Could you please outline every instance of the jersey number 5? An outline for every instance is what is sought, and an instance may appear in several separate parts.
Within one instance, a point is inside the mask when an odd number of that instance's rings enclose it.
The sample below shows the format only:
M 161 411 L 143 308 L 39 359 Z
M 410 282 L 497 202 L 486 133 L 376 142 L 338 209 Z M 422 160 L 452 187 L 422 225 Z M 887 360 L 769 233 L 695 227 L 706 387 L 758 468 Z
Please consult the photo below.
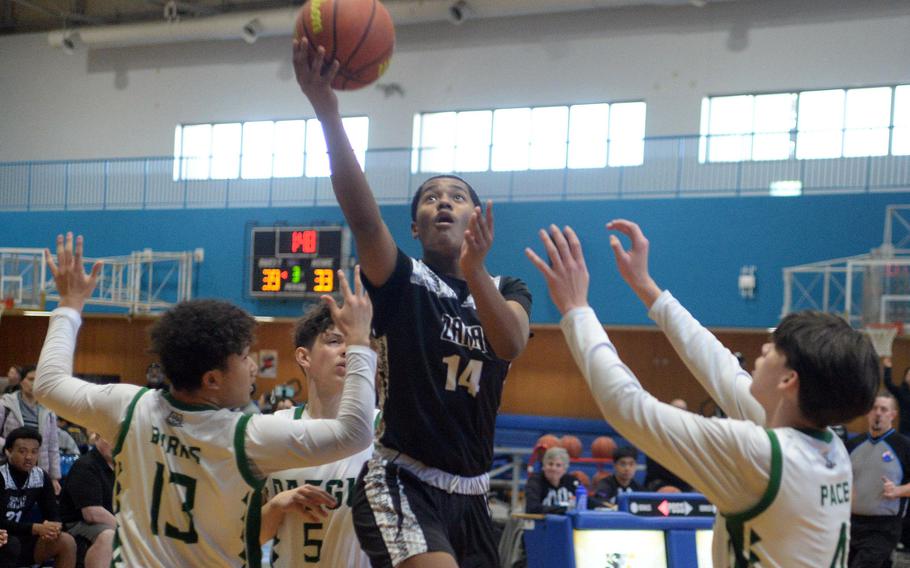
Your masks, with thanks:
M 198 535 L 194 527 L 194 522 L 192 511 L 194 507 L 196 487 L 196 479 L 180 473 L 167 471 L 169 478 L 167 483 L 182 486 L 184 490 L 182 509 L 188 520 L 188 530 L 182 531 L 166 521 L 163 529 L 165 536 L 190 544 L 198 542 Z M 153 487 L 151 518 L 151 530 L 154 535 L 159 535 L 159 514 L 165 480 L 164 475 L 166 466 L 156 461 L 156 472 Z
M 447 364 L 446 390 L 455 391 L 458 386 L 464 386 L 472 396 L 476 397 L 480 388 L 480 383 L 483 361 L 470 359 L 462 372 L 458 374 L 461 361 L 460 355 L 452 355 L 443 358 L 443 362 Z

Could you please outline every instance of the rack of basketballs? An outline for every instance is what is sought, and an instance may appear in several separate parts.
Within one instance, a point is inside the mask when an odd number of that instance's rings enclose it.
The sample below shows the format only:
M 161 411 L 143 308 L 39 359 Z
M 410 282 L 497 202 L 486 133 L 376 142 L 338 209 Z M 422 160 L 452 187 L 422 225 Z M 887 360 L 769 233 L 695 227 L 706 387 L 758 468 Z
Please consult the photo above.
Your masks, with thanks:
M 545 434 L 538 439 L 529 458 L 528 465 L 528 474 L 533 473 L 536 462 L 541 460 L 547 450 L 553 447 L 563 447 L 570 456 L 570 464 L 592 464 L 596 466 L 596 472 L 592 479 L 586 472 L 576 469 L 568 472 L 589 489 L 593 489 L 603 479 L 612 475 L 612 471 L 604 467 L 613 462 L 613 454 L 617 447 L 616 441 L 611 436 L 599 436 L 592 441 L 590 449 L 591 457 L 582 457 L 583 445 L 580 439 L 573 435 L 565 435 L 558 437 L 552 434 Z

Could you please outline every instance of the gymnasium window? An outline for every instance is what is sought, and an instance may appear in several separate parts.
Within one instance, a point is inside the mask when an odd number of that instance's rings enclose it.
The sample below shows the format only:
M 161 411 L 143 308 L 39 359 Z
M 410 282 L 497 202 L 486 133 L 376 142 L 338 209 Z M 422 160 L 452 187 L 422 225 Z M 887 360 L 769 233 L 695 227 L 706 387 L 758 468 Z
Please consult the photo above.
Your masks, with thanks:
M 328 156 L 320 123 L 316 119 L 179 125 L 175 130 L 175 150 L 174 179 L 200 180 L 285 178 L 290 177 L 325 177 L 330 175 Z M 343 118 L 343 124 L 359 162 L 364 167 L 368 139 L 369 119 L 364 116 Z
M 910 85 L 867 88 L 835 89 L 764 94 L 711 97 L 702 100 L 699 157 L 700 163 L 774 160 L 843 158 L 910 154 Z
M 627 102 L 557 106 L 512 108 L 455 112 L 422 113 L 414 116 L 411 172 L 450 172 L 515 171 L 574 168 L 597 168 L 641 165 L 643 161 L 646 106 L 644 102 Z

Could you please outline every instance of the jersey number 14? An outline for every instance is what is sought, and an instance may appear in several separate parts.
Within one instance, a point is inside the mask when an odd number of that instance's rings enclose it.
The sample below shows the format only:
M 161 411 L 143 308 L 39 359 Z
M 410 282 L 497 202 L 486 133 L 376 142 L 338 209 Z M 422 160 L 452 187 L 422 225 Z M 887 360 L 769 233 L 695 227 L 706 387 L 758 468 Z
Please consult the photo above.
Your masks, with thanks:
M 483 361 L 472 359 L 468 359 L 467 364 L 459 375 L 458 371 L 461 365 L 462 358 L 458 355 L 451 355 L 442 359 L 447 366 L 446 384 L 445 388 L 449 391 L 455 391 L 458 386 L 464 386 L 472 396 L 476 397 L 480 388 L 480 381 L 483 364 Z

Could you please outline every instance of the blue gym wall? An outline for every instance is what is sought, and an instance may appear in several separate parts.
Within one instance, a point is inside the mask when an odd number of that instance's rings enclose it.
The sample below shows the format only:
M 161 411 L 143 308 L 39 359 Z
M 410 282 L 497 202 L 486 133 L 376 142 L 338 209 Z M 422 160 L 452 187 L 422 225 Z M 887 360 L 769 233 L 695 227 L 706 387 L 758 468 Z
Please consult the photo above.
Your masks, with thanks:
M 496 205 L 496 242 L 487 262 L 490 272 L 515 275 L 528 282 L 535 299 L 532 317 L 534 323 L 556 323 L 560 316 L 547 297 L 545 283 L 522 254 L 526 245 L 541 251 L 535 230 L 551 222 L 575 226 L 585 246 L 592 281 L 590 298 L 602 321 L 612 325 L 636 325 L 649 323 L 643 308 L 622 282 L 614 267 L 603 223 L 620 216 L 640 222 L 650 240 L 652 273 L 659 284 L 670 289 L 707 326 L 768 328 L 778 321 L 783 297 L 781 269 L 787 266 L 864 253 L 881 244 L 885 209 L 888 204 L 909 202 L 910 194 L 833 195 L 790 198 L 751 197 L 690 199 L 513 203 Z M 253 299 L 245 295 L 248 226 L 343 221 L 338 207 L 317 208 L 28 212 L 0 213 L 0 242 L 7 247 L 32 247 L 52 244 L 55 233 L 68 229 L 85 235 L 88 256 L 120 255 L 150 247 L 164 252 L 205 248 L 205 259 L 196 272 L 195 297 L 218 297 L 234 301 L 258 316 L 295 316 L 301 312 L 301 302 Z M 385 206 L 382 212 L 398 243 L 411 255 L 419 254 L 418 244 L 410 236 L 408 206 Z M 756 265 L 758 282 L 756 299 L 746 300 L 739 297 L 737 281 L 741 265 Z

